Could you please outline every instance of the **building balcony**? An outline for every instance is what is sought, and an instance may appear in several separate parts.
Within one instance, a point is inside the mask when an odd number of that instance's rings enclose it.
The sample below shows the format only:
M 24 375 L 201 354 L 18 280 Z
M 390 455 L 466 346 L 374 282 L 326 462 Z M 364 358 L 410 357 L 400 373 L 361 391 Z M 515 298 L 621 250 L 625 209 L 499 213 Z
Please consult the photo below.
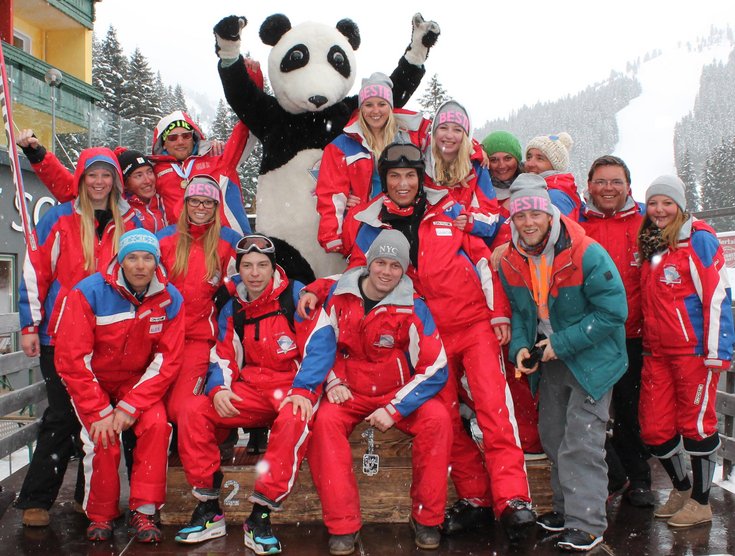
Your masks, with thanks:
M 85 132 L 89 126 L 90 115 L 93 110 L 93 102 L 101 100 L 103 96 L 96 89 L 87 83 L 63 71 L 61 86 L 54 90 L 44 81 L 45 74 L 52 66 L 11 45 L 3 43 L 3 49 L 8 69 L 8 75 L 13 115 L 17 129 L 32 128 L 43 143 L 51 145 L 51 93 L 56 93 L 56 122 L 57 134 Z

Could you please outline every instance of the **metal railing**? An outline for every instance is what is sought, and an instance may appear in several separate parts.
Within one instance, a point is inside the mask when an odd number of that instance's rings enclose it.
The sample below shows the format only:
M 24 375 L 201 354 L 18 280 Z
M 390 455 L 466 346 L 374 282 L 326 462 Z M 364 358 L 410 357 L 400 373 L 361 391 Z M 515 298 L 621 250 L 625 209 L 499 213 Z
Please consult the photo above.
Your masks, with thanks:
M 46 400 L 46 392 L 43 380 L 38 380 L 26 386 L 10 389 L 0 393 L 0 421 L 11 422 L 16 425 L 15 430 L 0 437 L 0 458 L 4 458 L 35 441 L 40 427 L 40 418 L 28 416 L 27 408 Z M 39 357 L 29 358 L 21 351 L 17 351 L 0 355 L 0 376 L 7 385 L 12 377 L 23 374 L 33 376 L 39 367 Z M 0 314 L 0 336 L 16 333 L 20 330 L 18 313 Z M 12 427 L 3 427 L 7 430 Z

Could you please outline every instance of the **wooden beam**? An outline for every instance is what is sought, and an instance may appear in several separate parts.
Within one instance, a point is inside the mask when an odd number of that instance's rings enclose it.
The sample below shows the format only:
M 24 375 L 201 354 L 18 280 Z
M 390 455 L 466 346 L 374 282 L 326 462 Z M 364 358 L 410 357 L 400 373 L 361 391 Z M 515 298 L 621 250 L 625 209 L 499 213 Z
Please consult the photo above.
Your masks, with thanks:
M 8 414 L 19 410 L 27 406 L 38 402 L 46 398 L 45 382 L 41 381 L 20 389 L 5 393 L 0 396 L 0 416 L 4 416 Z
M 40 419 L 28 425 L 21 428 L 17 431 L 1 439 L 0 440 L 0 457 L 5 457 L 26 445 L 30 444 L 36 440 L 40 426 Z
M 0 355 L 0 376 L 4 376 L 19 372 L 20 371 L 26 371 L 30 369 L 34 369 L 39 367 L 40 361 L 39 357 L 28 358 L 22 351 Z
M 18 332 L 20 329 L 19 321 L 19 317 L 18 313 L 0 313 L 0 335 L 8 334 L 14 332 Z

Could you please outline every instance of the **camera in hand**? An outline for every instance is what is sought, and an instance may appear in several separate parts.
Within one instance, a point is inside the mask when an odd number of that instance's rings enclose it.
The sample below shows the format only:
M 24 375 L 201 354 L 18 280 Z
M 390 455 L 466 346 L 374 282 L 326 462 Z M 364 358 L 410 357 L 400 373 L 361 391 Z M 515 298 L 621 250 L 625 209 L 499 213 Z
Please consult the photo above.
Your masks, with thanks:
M 535 346 L 530 352 L 529 357 L 525 358 L 521 361 L 522 364 L 525 368 L 530 369 L 537 365 L 542 358 L 545 346 Z

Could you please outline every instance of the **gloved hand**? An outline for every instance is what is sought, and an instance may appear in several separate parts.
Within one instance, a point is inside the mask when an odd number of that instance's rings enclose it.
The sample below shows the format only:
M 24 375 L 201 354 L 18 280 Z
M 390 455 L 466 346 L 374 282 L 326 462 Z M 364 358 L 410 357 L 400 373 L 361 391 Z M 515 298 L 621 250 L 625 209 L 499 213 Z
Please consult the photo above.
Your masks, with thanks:
M 416 13 L 413 17 L 412 22 L 412 35 L 411 42 L 403 55 L 409 63 L 420 66 L 426 61 L 430 49 L 436 42 L 441 32 L 438 24 L 434 21 L 425 21 L 423 17 L 420 13 Z
M 247 19 L 243 16 L 230 15 L 220 20 L 213 28 L 216 43 L 215 47 L 215 51 L 219 58 L 223 60 L 228 60 L 237 59 L 240 54 L 240 45 L 241 41 L 240 34 L 242 29 L 247 25 Z

